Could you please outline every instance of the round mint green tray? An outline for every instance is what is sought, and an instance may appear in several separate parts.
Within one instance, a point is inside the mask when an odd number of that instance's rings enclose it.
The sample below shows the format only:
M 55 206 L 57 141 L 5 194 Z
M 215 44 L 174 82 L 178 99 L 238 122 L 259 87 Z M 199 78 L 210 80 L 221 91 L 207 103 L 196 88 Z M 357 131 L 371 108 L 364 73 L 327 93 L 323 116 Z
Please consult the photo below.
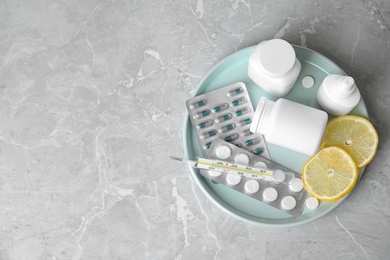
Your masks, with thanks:
M 325 202 L 321 201 L 319 207 L 314 210 L 305 209 L 302 215 L 298 217 L 294 217 L 284 212 L 271 207 L 263 203 L 223 185 L 214 183 L 201 175 L 198 170 L 190 168 L 191 173 L 201 190 L 205 193 L 208 198 L 224 211 L 238 219 L 251 224 L 265 226 L 290 226 L 302 224 L 316 219 L 328 213 L 338 206 L 346 197 L 336 202 Z M 346 73 L 334 63 L 330 60 L 322 55 L 309 49 L 297 46 L 293 46 L 297 56 L 302 66 L 300 74 L 293 88 L 284 98 L 313 107 L 321 109 L 316 98 L 316 93 L 324 78 L 330 74 L 339 74 L 346 75 Z M 253 105 L 255 108 L 261 96 L 265 96 L 272 100 L 276 100 L 276 98 L 259 87 L 247 76 L 248 59 L 256 46 L 252 46 L 241 50 L 227 57 L 212 68 L 199 84 L 194 92 L 194 96 L 202 94 L 240 81 L 246 84 Z M 272 160 L 293 170 L 300 173 L 304 164 L 310 157 L 272 144 L 267 144 L 268 149 Z M 200 148 L 197 142 L 196 137 L 187 113 L 186 112 L 184 123 L 184 134 L 183 136 L 185 156 L 189 158 L 197 156 L 201 156 Z M 367 109 L 362 98 L 351 114 L 363 116 L 368 118 Z M 304 88 L 301 83 L 304 76 L 310 76 L 314 78 L 315 82 L 313 88 Z M 359 171 L 360 176 L 364 173 L 364 168 Z

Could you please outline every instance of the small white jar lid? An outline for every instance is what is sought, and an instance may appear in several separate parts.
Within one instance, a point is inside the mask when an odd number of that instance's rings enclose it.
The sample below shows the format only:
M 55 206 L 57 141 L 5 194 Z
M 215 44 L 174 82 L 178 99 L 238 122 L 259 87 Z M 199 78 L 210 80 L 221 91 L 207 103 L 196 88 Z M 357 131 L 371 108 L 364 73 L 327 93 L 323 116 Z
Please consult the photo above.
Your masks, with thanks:
M 296 57 L 295 51 L 291 45 L 287 41 L 280 39 L 274 39 L 267 41 L 261 45 L 259 56 L 259 62 L 265 73 L 266 73 L 272 77 L 280 77 L 288 73 L 293 67 L 295 63 Z

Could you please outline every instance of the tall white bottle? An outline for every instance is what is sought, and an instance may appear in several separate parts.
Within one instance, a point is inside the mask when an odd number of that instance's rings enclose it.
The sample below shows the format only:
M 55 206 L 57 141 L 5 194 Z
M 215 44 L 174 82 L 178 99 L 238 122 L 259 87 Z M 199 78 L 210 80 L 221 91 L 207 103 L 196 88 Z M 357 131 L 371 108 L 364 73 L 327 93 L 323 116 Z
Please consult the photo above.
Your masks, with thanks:
M 355 83 L 353 78 L 349 76 L 345 76 L 341 75 L 331 74 L 326 77 L 322 83 L 317 93 L 317 99 L 321 107 L 328 113 L 336 116 L 341 115 L 349 114 L 353 109 L 360 101 L 360 93 Z

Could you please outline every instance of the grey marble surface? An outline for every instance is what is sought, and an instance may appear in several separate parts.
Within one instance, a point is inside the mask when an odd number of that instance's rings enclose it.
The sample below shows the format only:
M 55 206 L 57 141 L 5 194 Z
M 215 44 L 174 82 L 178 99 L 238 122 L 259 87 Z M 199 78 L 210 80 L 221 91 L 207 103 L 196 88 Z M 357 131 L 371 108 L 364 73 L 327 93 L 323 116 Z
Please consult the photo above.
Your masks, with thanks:
M 336 1 L 256 1 L 252 0 L 208 1 L 203 0 L 173 1 L 58 1 L 1 0 L 0 5 L 0 259 L 307 259 L 388 259 L 390 254 L 390 135 L 390 2 L 385 0 L 361 1 L 348 0 Z M 166 159 L 169 154 L 179 155 L 183 153 L 182 139 L 185 104 L 204 75 L 221 59 L 243 48 L 271 38 L 282 38 L 292 43 L 310 48 L 327 56 L 355 78 L 366 104 L 372 121 L 379 133 L 380 143 L 377 155 L 350 196 L 332 212 L 310 223 L 289 228 L 258 227 L 239 221 L 222 211 L 204 195 L 185 166 Z

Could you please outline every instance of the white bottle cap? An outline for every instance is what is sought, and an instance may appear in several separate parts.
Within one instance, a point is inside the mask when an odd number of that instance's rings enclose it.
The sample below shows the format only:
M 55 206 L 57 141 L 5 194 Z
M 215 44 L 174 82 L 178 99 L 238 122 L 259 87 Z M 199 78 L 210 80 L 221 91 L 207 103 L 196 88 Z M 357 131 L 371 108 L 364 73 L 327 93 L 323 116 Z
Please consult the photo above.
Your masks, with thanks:
M 295 52 L 293 48 L 287 41 L 280 39 L 273 39 L 264 43 L 259 50 L 259 63 L 265 73 L 270 76 L 274 78 L 278 78 L 282 77 L 288 73 L 293 67 L 295 63 L 296 57 Z
M 250 180 L 246 182 L 244 187 L 246 192 L 251 194 L 255 193 L 259 190 L 260 186 L 258 181 L 254 180 Z
M 278 196 L 278 193 L 276 189 L 272 187 L 269 187 L 263 191 L 263 196 L 264 200 L 268 202 L 272 202 L 276 200 Z
M 238 153 L 235 157 L 234 159 L 236 163 L 244 165 L 248 165 L 249 163 L 249 156 L 243 153 Z
M 290 190 L 294 192 L 300 192 L 303 188 L 303 183 L 301 179 L 299 178 L 296 178 L 292 179 L 289 185 Z
M 232 174 L 228 174 L 226 180 L 228 184 L 233 186 L 239 184 L 241 180 L 241 176 Z
M 296 201 L 294 197 L 290 196 L 287 196 L 283 198 L 281 202 L 282 208 L 286 210 L 292 210 L 296 205 Z
M 250 128 L 250 132 L 255 133 L 260 133 L 266 136 L 267 136 L 269 128 L 267 124 L 269 119 L 271 115 L 272 110 L 274 106 L 275 102 L 267 99 L 266 97 L 261 97 L 257 105 L 252 121 Z
M 231 148 L 226 145 L 221 145 L 217 147 L 215 153 L 216 151 L 216 155 L 221 159 L 226 159 L 230 157 L 231 153 Z
M 307 208 L 311 209 L 315 209 L 319 206 L 319 202 L 317 198 L 313 197 L 309 197 L 306 201 L 305 203 L 306 203 Z
M 344 76 L 346 77 L 341 77 L 337 83 L 337 87 L 334 88 L 335 93 L 339 98 L 344 99 L 351 97 L 353 93 L 355 90 L 356 86 L 353 78 L 349 76 Z

